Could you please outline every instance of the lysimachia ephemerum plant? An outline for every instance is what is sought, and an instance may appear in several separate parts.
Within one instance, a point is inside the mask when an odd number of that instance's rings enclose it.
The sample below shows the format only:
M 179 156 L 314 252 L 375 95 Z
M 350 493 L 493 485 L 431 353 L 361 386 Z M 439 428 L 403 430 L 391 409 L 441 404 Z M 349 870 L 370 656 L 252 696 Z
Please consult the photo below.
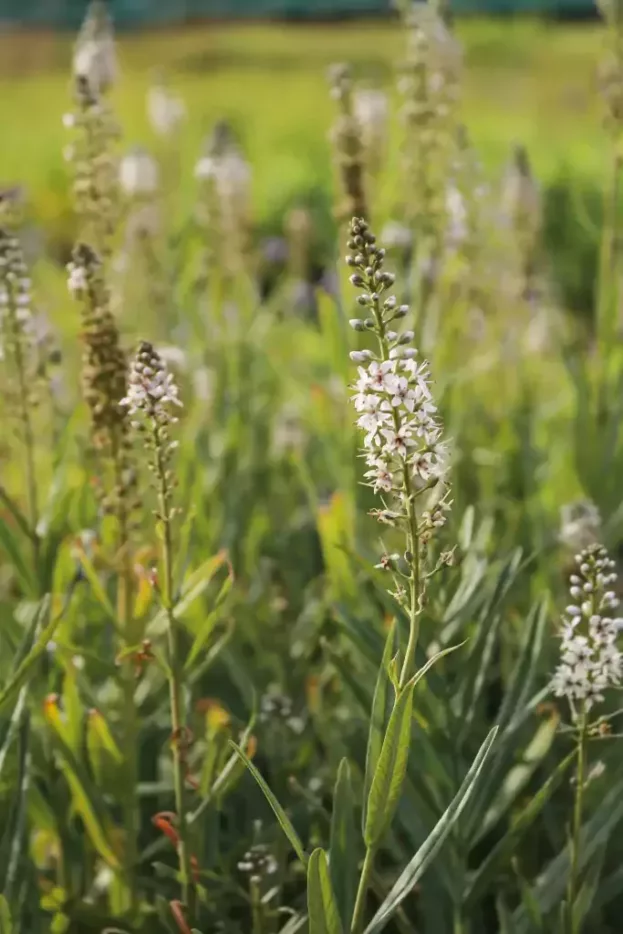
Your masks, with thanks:
M 238 750 L 263 791 L 302 863 L 307 867 L 307 895 L 310 929 L 325 934 L 344 932 L 375 934 L 381 931 L 429 865 L 469 799 L 495 737 L 495 729 L 489 733 L 454 798 L 397 880 L 372 918 L 368 919 L 368 892 L 374 873 L 375 858 L 391 826 L 399 802 L 409 757 L 415 686 L 435 662 L 451 648 L 432 656 L 421 669 L 416 670 L 415 655 L 421 616 L 425 606 L 427 581 L 451 560 L 451 552 L 444 552 L 436 559 L 431 558 L 435 533 L 443 526 L 449 506 L 448 452 L 432 395 L 427 361 L 419 360 L 409 331 L 401 334 L 394 327 L 409 311 L 390 295 L 383 297 L 394 283 L 394 276 L 384 270 L 384 254 L 364 220 L 354 218 L 350 225 L 347 264 L 354 269 L 351 282 L 361 290 L 358 301 L 367 311 L 367 318 L 350 320 L 354 329 L 374 336 L 377 349 L 352 351 L 351 358 L 360 366 L 353 399 L 359 428 L 364 432 L 365 479 L 381 497 L 382 507 L 374 511 L 380 521 L 394 527 L 404 540 L 403 553 L 384 555 L 379 566 L 393 576 L 393 596 L 409 623 L 406 644 L 396 649 L 397 623 L 391 627 L 374 697 L 366 761 L 362 807 L 363 865 L 358 864 L 350 763 L 344 758 L 339 769 L 335 792 L 329 855 L 319 847 L 308 856 L 296 829 L 254 765 Z
M 566 729 L 572 734 L 576 747 L 576 772 L 574 788 L 574 805 L 571 829 L 567 898 L 564 908 L 565 934 L 578 934 L 582 929 L 582 909 L 580 895 L 583 880 L 581 870 L 582 825 L 584 816 L 584 794 L 589 772 L 587 750 L 589 740 L 609 733 L 610 718 L 617 715 L 596 716 L 591 712 L 605 701 L 607 694 L 619 688 L 623 674 L 623 656 L 617 644 L 623 621 L 614 615 L 619 604 L 616 594 L 617 576 L 614 561 L 602 545 L 592 544 L 576 555 L 574 572 L 570 578 L 571 603 L 566 607 L 561 633 L 561 658 L 551 683 L 554 694 L 568 701 L 572 724 Z

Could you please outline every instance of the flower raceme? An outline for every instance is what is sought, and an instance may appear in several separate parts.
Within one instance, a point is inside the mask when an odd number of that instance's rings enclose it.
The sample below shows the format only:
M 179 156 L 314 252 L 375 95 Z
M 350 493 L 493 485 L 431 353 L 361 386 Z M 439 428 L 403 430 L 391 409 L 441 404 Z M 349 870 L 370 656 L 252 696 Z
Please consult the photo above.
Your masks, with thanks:
M 575 720 L 578 714 L 576 704 L 588 711 L 593 705 L 603 702 L 605 691 L 609 688 L 619 685 L 623 674 L 623 656 L 615 643 L 623 624 L 623 619 L 612 616 L 620 603 L 613 589 L 616 583 L 615 563 L 601 545 L 591 545 L 575 556 L 576 572 L 570 577 L 570 594 L 573 602 L 566 608 L 561 635 L 561 660 L 552 679 L 552 689 L 556 696 L 567 697 Z
M 357 270 L 351 277 L 351 283 L 362 290 L 357 303 L 369 309 L 371 316 L 365 319 L 352 319 L 350 324 L 357 331 L 369 331 L 377 337 L 378 353 L 369 350 L 353 351 L 350 358 L 360 364 L 352 401 L 358 413 L 357 425 L 364 432 L 363 453 L 368 468 L 364 477 L 377 493 L 392 495 L 400 504 L 400 512 L 406 520 L 415 499 L 434 490 L 437 494 L 432 509 L 421 511 L 419 533 L 429 532 L 443 524 L 448 507 L 446 481 L 448 466 L 448 451 L 430 387 L 431 381 L 428 363 L 417 359 L 417 351 L 410 345 L 414 335 L 410 330 L 400 334 L 394 329 L 395 323 L 406 316 L 409 308 L 398 304 L 395 296 L 381 297 L 393 284 L 395 276 L 383 270 L 385 251 L 377 247 L 365 221 L 354 219 L 348 246 L 355 252 L 347 257 L 347 264 Z
M 130 415 L 141 412 L 162 424 L 178 421 L 172 414 L 170 406 L 182 407 L 182 403 L 179 397 L 179 391 L 172 374 L 168 372 L 165 363 L 149 342 L 142 342 L 139 347 L 136 356 L 132 362 L 129 375 L 127 396 L 121 400 L 120 405 L 127 408 Z

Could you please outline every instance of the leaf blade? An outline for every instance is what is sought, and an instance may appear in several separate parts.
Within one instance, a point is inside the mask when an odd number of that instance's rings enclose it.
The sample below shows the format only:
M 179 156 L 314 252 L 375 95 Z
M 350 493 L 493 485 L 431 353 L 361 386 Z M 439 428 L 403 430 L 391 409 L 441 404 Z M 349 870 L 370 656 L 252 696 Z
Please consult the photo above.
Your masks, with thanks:
M 309 934 L 342 934 L 342 926 L 330 878 L 326 854 L 322 849 L 318 848 L 312 852 L 309 860 L 307 874 L 307 893 L 309 924 Z
M 472 792 L 496 736 L 497 729 L 495 726 L 489 733 L 482 745 L 457 793 L 429 836 L 416 853 L 401 875 L 366 929 L 364 934 L 378 934 L 428 867 L 443 843 L 453 825 L 460 815 Z

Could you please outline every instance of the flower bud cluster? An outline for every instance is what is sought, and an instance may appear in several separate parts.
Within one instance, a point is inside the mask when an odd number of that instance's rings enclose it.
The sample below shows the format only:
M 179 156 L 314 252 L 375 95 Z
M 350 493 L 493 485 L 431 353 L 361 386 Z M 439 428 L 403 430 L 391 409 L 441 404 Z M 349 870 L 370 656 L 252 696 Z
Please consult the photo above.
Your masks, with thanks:
M 105 258 L 110 255 L 112 247 L 111 241 L 115 231 L 119 214 L 119 170 L 114 148 L 120 134 L 118 126 L 97 88 L 92 85 L 86 77 L 78 75 L 75 82 L 75 111 L 65 114 L 63 119 L 64 125 L 74 133 L 74 141 L 65 149 L 65 156 L 72 166 L 74 176 L 72 185 L 75 208 L 80 221 L 82 238 L 94 245 L 99 255 Z
M 565 611 L 561 636 L 561 660 L 552 679 L 552 690 L 556 696 L 568 698 L 575 719 L 579 708 L 588 711 L 592 706 L 603 701 L 607 690 L 620 684 L 623 673 L 623 656 L 617 646 L 617 640 L 623 624 L 623 619 L 613 616 L 619 604 L 616 592 L 617 577 L 614 560 L 610 559 L 605 548 L 599 545 L 591 545 L 575 556 L 576 569 L 570 578 L 570 604 Z
M 177 385 L 172 374 L 168 372 L 166 364 L 152 345 L 145 341 L 141 341 L 130 368 L 127 394 L 120 402 L 120 409 L 133 417 L 132 426 L 142 434 L 150 454 L 149 468 L 153 474 L 163 501 L 161 503 L 162 517 L 173 517 L 173 511 L 168 508 L 175 483 L 175 477 L 168 466 L 173 452 L 177 447 L 177 442 L 169 439 L 169 426 L 178 422 L 175 411 L 182 406 Z
M 419 360 L 416 349 L 412 345 L 413 331 L 397 331 L 397 323 L 408 314 L 408 306 L 398 304 L 394 295 L 386 295 L 394 282 L 394 275 L 384 270 L 385 251 L 378 246 L 365 220 L 352 219 L 347 264 L 354 269 L 350 282 L 360 291 L 357 302 L 367 313 L 367 317 L 350 320 L 351 327 L 358 331 L 368 331 L 376 336 L 380 352 L 365 349 L 351 352 L 351 359 L 358 364 L 359 377 L 354 386 L 353 403 L 358 414 L 357 425 L 364 433 L 363 454 L 367 467 L 365 477 L 371 487 L 386 498 L 385 522 L 390 515 L 392 524 L 415 520 L 418 527 L 411 530 L 424 544 L 444 523 L 449 504 L 446 483 L 448 468 L 448 451 L 432 394 L 428 362 Z

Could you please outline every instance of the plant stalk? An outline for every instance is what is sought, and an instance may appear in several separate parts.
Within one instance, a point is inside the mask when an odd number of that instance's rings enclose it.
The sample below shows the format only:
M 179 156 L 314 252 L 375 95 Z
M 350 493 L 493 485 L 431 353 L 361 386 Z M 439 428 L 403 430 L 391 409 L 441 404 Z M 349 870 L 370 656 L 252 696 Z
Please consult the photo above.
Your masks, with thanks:
M 169 690 L 171 714 L 175 805 L 178 823 L 177 829 L 179 837 L 177 845 L 183 901 L 187 908 L 190 922 L 194 921 L 194 888 L 191 874 L 190 853 L 187 837 L 187 816 L 185 786 L 186 776 L 185 750 L 186 728 L 182 694 L 183 690 L 182 670 L 178 637 L 178 624 L 174 615 L 173 592 L 173 559 L 171 525 L 171 510 L 169 504 L 169 486 L 167 470 L 162 453 L 162 441 L 158 424 L 154 422 L 154 445 L 158 486 L 159 517 L 163 527 L 162 542 L 162 569 L 161 596 L 167 617 L 167 633 L 169 656 Z
M 124 792 L 123 810 L 125 835 L 124 882 L 130 893 L 130 906 L 133 911 L 137 905 L 135 876 L 138 859 L 138 836 L 140 824 L 137 795 L 138 775 L 138 723 L 135 701 L 135 678 L 132 660 L 129 656 L 122 662 L 121 674 L 124 704 L 124 729 L 123 733 L 126 788 Z M 132 570 L 129 549 L 129 523 L 123 488 L 123 469 L 119 437 L 113 431 L 111 439 L 115 489 L 117 497 L 118 547 L 120 566 L 117 589 L 117 615 L 126 649 L 136 642 L 133 623 L 133 610 L 132 603 L 133 591 Z
M 358 934 L 363 925 L 367 891 L 373 869 L 373 865 L 375 852 L 373 848 L 369 847 L 366 852 L 358 887 L 351 926 L 351 934 Z
M 579 882 L 580 839 L 583 814 L 584 792 L 586 765 L 587 719 L 586 711 L 583 705 L 578 727 L 577 750 L 576 783 L 571 844 L 571 860 L 568 890 L 568 934 L 579 934 L 581 921 L 576 922 L 574 907 L 578 893 Z

